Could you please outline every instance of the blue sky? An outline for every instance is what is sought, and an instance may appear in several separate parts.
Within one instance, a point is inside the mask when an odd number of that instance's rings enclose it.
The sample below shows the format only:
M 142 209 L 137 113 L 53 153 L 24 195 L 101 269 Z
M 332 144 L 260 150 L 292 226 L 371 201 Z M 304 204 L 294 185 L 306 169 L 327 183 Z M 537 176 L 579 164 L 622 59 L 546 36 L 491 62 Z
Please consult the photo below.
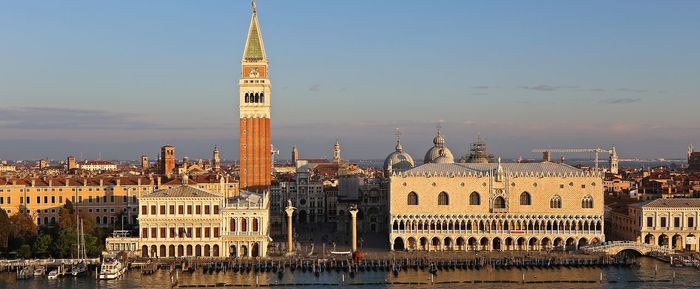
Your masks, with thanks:
M 700 80 L 700 1 L 301 1 L 261 0 L 257 5 L 271 71 L 273 112 L 273 143 L 281 149 L 282 158 L 288 158 L 293 143 L 300 146 L 302 157 L 329 156 L 335 139 L 340 137 L 346 158 L 382 158 L 393 150 L 395 127 L 402 128 L 404 147 L 419 160 L 430 145 L 438 122 L 442 122 L 448 145 L 458 155 L 479 132 L 494 154 L 505 157 L 540 157 L 528 151 L 540 147 L 580 147 L 617 145 L 622 157 L 683 157 L 688 143 L 700 144 Z M 135 159 L 145 152 L 154 156 L 161 144 L 172 143 L 178 148 L 178 157 L 206 158 L 217 143 L 226 159 L 238 159 L 237 83 L 245 35 L 251 14 L 250 1 L 10 1 L 0 9 L 0 136 L 0 159 L 59 157 L 82 153 L 85 158 Z

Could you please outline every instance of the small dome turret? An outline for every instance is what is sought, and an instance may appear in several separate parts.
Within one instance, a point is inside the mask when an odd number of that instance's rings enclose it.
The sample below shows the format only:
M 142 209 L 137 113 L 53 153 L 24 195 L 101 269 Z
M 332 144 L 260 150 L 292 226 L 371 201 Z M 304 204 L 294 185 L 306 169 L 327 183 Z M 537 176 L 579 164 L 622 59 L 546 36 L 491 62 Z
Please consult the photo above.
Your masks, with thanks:
M 394 172 L 406 171 L 414 167 L 414 161 L 412 157 L 408 153 L 404 152 L 402 146 L 400 142 L 399 132 L 397 128 L 397 142 L 395 147 L 395 151 L 390 154 L 385 160 L 383 169 L 384 167 L 385 176 L 390 176 Z
M 437 134 L 433 140 L 434 146 L 429 149 L 426 153 L 424 159 L 424 163 L 435 163 L 438 158 L 441 158 L 440 163 L 454 163 L 454 158 L 452 153 L 449 148 L 445 147 L 445 139 L 441 133 L 440 129 L 438 128 Z

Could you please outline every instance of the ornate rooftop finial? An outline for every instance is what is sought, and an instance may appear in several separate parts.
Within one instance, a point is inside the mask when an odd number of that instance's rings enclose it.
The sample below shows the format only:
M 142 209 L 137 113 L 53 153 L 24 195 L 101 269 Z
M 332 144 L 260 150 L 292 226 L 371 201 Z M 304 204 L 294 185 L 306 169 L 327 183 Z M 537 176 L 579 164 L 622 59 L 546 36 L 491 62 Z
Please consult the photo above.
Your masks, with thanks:
M 433 143 L 437 146 L 441 147 L 444 145 L 445 141 L 445 140 L 441 133 L 442 125 L 442 121 L 440 121 L 437 126 L 437 134 L 434 139 Z
M 396 139 L 396 151 L 398 152 L 402 152 L 402 147 L 400 143 L 400 139 L 401 133 L 399 128 L 396 128 L 396 133 L 395 131 Z
M 256 1 L 254 0 L 252 0 L 251 6 L 252 6 L 253 13 L 256 13 L 257 8 L 256 5 Z

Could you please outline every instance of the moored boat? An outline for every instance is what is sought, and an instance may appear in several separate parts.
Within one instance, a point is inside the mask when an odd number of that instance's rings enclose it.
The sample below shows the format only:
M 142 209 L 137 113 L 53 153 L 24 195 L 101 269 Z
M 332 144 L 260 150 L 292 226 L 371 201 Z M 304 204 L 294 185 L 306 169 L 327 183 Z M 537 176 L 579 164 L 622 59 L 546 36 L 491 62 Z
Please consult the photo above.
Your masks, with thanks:
M 71 272 L 72 276 L 81 276 L 86 275 L 88 271 L 88 267 L 84 261 L 81 261 L 76 264 L 72 265 Z
M 22 269 L 17 272 L 17 277 L 16 275 L 17 280 L 21 280 L 30 279 L 32 276 L 33 278 L 33 273 L 30 267 L 23 267 Z
M 100 267 L 99 279 L 104 280 L 109 280 L 116 279 L 122 276 L 126 270 L 126 266 L 118 260 L 116 258 L 106 257 L 103 261 Z
M 34 269 L 33 274 L 35 276 L 44 276 L 42 275 L 46 274 L 46 268 L 43 266 L 39 266 Z

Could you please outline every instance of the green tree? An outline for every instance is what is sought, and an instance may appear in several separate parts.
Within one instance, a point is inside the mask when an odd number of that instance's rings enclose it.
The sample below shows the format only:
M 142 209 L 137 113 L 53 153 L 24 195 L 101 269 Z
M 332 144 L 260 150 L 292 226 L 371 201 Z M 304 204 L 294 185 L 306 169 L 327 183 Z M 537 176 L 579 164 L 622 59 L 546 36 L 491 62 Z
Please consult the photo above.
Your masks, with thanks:
M 70 202 L 65 205 L 59 211 L 58 225 L 60 229 L 72 228 L 76 228 L 76 220 L 72 204 L 69 204 Z
M 0 251 L 5 251 L 8 249 L 11 230 L 10 222 L 9 217 L 4 209 L 0 209 Z
M 9 217 L 10 227 L 10 249 L 15 249 L 25 244 L 32 244 L 38 233 L 37 227 L 32 218 L 26 213 L 18 213 Z
M 24 244 L 20 246 L 17 252 L 19 258 L 27 259 L 32 257 L 32 254 L 30 245 L 26 244 Z
M 72 252 L 76 248 L 77 240 L 77 234 L 75 228 L 67 228 L 59 231 L 58 235 L 54 243 L 53 250 L 56 257 L 63 258 L 70 257 Z
M 72 203 L 68 202 L 62 207 L 59 211 L 58 225 L 60 229 L 67 229 L 69 228 L 76 229 L 77 227 L 76 211 Z M 83 221 L 83 229 L 85 234 L 92 234 L 96 233 L 96 223 L 94 215 L 90 213 L 85 210 L 79 210 L 78 214 L 80 219 Z
M 84 239 L 85 237 L 85 243 L 86 249 L 88 256 L 94 257 L 100 255 L 102 251 L 102 247 L 97 237 L 94 236 L 89 234 L 85 234 Z
M 33 248 L 34 254 L 38 257 L 44 257 L 49 256 L 51 252 L 50 252 L 53 241 L 53 239 L 51 235 L 47 234 L 42 234 L 37 240 L 34 244 Z

